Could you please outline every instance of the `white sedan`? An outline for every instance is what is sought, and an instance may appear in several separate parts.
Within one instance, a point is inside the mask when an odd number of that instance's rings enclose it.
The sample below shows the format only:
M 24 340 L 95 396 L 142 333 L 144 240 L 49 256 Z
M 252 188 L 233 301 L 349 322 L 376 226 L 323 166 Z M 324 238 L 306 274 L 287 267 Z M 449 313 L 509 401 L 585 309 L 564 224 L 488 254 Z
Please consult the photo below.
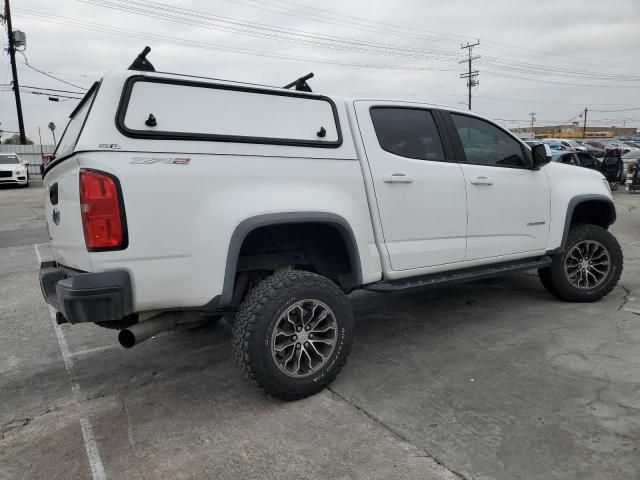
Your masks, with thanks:
M 7 154 L 0 154 L 0 184 L 16 184 L 24 187 L 28 187 L 29 178 L 27 166 L 28 164 L 22 161 L 16 153 L 9 153 Z

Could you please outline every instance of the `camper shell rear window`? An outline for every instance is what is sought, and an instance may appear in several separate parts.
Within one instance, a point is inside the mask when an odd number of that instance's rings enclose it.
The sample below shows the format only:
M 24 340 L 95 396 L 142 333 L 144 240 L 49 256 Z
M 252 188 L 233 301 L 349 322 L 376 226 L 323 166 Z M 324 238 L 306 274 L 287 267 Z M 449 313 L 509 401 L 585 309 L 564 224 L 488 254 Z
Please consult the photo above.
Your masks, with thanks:
M 163 140 L 191 140 L 305 146 L 331 148 L 338 148 L 343 142 L 336 106 L 328 97 L 285 90 L 280 91 L 241 86 L 185 80 L 135 76 L 128 79 L 125 85 L 119 107 L 116 121 L 118 129 L 127 137 Z
M 86 122 L 86 120 L 90 111 L 97 92 L 100 86 L 100 81 L 93 84 L 70 115 L 70 119 L 59 141 L 54 154 L 54 158 L 59 158 L 64 157 L 73 153 L 78 139 Z

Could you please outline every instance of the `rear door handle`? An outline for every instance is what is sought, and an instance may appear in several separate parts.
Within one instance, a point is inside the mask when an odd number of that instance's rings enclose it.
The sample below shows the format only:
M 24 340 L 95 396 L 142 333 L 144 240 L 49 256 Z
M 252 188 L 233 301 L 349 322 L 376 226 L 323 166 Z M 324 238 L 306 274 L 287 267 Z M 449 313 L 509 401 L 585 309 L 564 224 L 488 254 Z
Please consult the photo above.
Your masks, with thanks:
M 390 175 L 385 175 L 382 180 L 386 183 L 411 183 L 413 182 L 413 178 L 408 175 L 399 173 L 398 173 Z
M 470 180 L 470 183 L 474 185 L 492 185 L 493 181 L 489 178 L 484 176 L 480 176 Z

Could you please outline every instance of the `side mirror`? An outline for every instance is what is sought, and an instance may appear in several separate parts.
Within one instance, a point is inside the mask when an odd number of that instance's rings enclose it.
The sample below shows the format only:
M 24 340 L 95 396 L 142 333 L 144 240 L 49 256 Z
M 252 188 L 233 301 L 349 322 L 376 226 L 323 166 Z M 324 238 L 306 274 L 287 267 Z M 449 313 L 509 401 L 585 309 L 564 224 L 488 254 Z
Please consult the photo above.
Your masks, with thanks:
M 28 166 L 31 164 L 27 161 L 23 161 L 23 165 Z
M 552 161 L 551 151 L 549 146 L 545 144 L 538 144 L 532 147 L 533 170 L 538 170 L 543 166 L 547 164 Z

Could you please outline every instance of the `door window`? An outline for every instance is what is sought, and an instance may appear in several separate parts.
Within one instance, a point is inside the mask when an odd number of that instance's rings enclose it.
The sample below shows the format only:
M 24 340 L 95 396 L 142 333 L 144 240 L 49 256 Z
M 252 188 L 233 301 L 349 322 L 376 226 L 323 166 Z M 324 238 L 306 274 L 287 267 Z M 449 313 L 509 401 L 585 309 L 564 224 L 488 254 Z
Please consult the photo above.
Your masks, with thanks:
M 383 107 L 371 108 L 371 115 L 377 138 L 382 149 L 393 154 L 414 159 L 444 161 L 445 157 L 440 137 L 433 117 L 430 111 L 420 109 Z
M 467 163 L 491 166 L 518 168 L 526 167 L 522 145 L 517 140 L 501 129 L 483 120 L 465 115 L 450 114 L 462 143 Z

